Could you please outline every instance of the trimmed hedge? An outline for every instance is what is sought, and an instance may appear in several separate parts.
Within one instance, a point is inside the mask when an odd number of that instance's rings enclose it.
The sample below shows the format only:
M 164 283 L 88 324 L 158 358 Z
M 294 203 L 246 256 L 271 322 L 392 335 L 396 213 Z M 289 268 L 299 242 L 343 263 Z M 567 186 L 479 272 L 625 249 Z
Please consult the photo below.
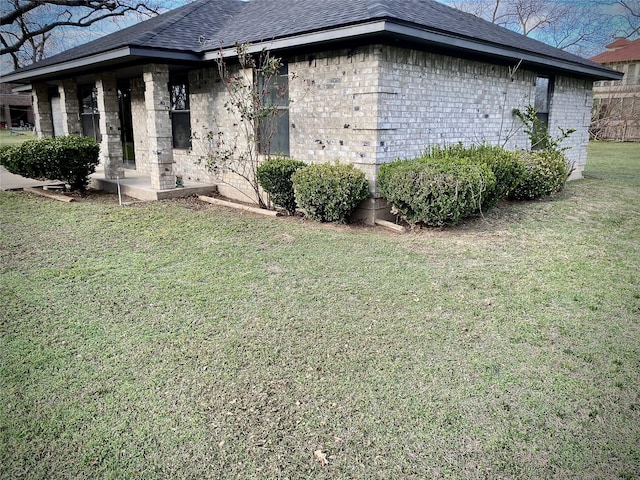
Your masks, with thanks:
M 496 184 L 495 176 L 487 165 L 423 157 L 419 159 L 409 160 L 399 160 L 381 166 L 378 175 L 378 184 L 382 195 L 391 203 L 393 210 L 410 223 L 414 224 L 419 222 L 432 226 L 455 225 L 463 218 L 480 211 L 485 192 L 492 192 Z
M 429 158 L 460 163 L 483 164 L 488 166 L 494 174 L 496 182 L 494 189 L 485 191 L 482 201 L 482 210 L 486 211 L 495 206 L 501 198 L 508 197 L 521 181 L 525 174 L 525 167 L 519 152 L 510 151 L 498 146 L 493 146 L 486 144 L 466 146 L 458 144 L 444 147 L 436 146 L 430 148 L 427 152 Z
M 259 184 L 269 195 L 274 204 L 283 208 L 290 214 L 294 214 L 297 206 L 295 198 L 295 194 L 291 178 L 294 173 L 299 169 L 306 166 L 305 163 L 294 159 L 283 157 L 271 157 L 264 161 L 257 169 L 257 176 Z
M 297 170 L 292 177 L 296 202 L 309 218 L 323 222 L 340 222 L 345 223 L 350 215 L 357 206 L 369 196 L 369 185 L 364 173 L 350 164 L 330 164 L 326 163 L 310 165 Z
M 39 149 L 40 145 L 39 140 L 29 140 L 20 145 L 10 146 L 5 146 L 0 149 L 0 164 L 4 166 L 9 172 L 18 175 L 28 178 L 41 179 L 46 179 L 46 165 L 41 161 L 35 161 L 36 156 L 35 150 Z
M 516 188 L 510 193 L 509 198 L 519 200 L 532 200 L 541 198 L 558 192 L 563 189 L 569 174 L 568 160 L 562 152 L 555 150 L 544 150 L 532 152 L 523 152 L 521 159 L 525 169 L 525 173 L 522 179 Z
M 0 151 L 0 162 L 9 172 L 29 178 L 41 178 L 61 180 L 68 184 L 72 190 L 85 190 L 88 184 L 90 174 L 94 172 L 99 162 L 99 154 L 100 146 L 94 139 L 86 137 L 65 136 L 35 140 L 29 140 L 20 145 L 11 147 Z

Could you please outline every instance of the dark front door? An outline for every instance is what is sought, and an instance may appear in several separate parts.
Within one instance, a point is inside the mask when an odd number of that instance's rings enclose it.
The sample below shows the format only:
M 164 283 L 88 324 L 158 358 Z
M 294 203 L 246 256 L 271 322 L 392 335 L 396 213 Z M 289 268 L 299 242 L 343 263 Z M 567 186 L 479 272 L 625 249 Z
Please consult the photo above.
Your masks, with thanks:
M 133 133 L 133 124 L 131 106 L 131 94 L 128 82 L 122 84 L 118 86 L 119 107 L 120 111 L 121 133 L 121 138 L 123 154 L 123 163 L 125 168 L 135 169 L 135 153 Z

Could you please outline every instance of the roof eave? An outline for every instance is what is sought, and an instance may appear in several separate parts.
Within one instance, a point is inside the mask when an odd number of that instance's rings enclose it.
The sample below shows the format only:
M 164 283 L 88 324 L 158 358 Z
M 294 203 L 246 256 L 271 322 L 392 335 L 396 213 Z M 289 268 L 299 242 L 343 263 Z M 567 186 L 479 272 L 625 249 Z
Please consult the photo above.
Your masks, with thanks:
M 51 77 L 58 77 L 63 76 L 65 72 L 74 72 L 85 71 L 100 65 L 115 64 L 126 61 L 130 61 L 132 57 L 143 59 L 170 61 L 200 61 L 203 57 L 197 52 L 171 51 L 148 48 L 127 46 L 89 56 L 36 68 L 32 68 L 25 71 L 18 71 L 2 76 L 1 83 L 19 83 L 32 82 Z
M 590 77 L 599 80 L 618 80 L 623 77 L 620 73 L 603 66 L 590 66 L 544 55 L 505 46 L 440 32 L 428 31 L 405 25 L 389 22 L 388 31 L 400 35 L 419 39 L 428 43 L 435 44 L 468 52 L 476 53 L 480 55 L 496 57 L 517 63 L 521 62 L 526 65 L 537 66 L 546 69 L 558 70 L 575 75 Z
M 257 53 L 264 49 L 269 50 L 280 50 L 332 42 L 342 41 L 359 37 L 364 35 L 387 34 L 397 35 L 409 39 L 460 51 L 499 58 L 505 61 L 511 61 L 516 64 L 521 61 L 525 64 L 541 67 L 545 69 L 553 69 L 598 80 L 619 80 L 623 77 L 620 73 L 606 67 L 594 67 L 517 49 L 442 32 L 422 29 L 384 19 L 376 21 L 276 39 L 251 43 L 248 49 L 248 53 Z M 204 52 L 203 60 L 214 60 L 221 57 L 225 58 L 234 57 L 237 53 L 235 47 L 228 47 Z
M 380 33 L 384 33 L 385 29 L 385 22 L 381 21 L 378 21 L 340 27 L 314 32 L 306 33 L 275 39 L 250 43 L 247 50 L 248 53 L 258 53 L 263 50 L 274 51 L 301 47 L 318 44 L 333 42 L 368 35 Z M 224 47 L 208 50 L 204 52 L 204 60 L 215 60 L 221 58 L 231 58 L 237 56 L 237 51 L 236 47 Z

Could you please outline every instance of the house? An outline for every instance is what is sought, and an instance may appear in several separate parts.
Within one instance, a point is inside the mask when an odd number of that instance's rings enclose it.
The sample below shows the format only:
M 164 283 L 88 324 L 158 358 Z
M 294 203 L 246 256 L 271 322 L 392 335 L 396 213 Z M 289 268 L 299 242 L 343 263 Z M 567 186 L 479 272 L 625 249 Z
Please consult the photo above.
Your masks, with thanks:
M 606 51 L 595 56 L 591 60 L 609 67 L 620 72 L 625 76 L 620 80 L 602 80 L 594 83 L 594 99 L 593 120 L 591 130 L 592 136 L 597 139 L 606 140 L 631 141 L 640 141 L 640 39 L 632 40 L 618 38 L 612 43 L 606 46 Z
M 376 188 L 377 167 L 399 157 L 413 157 L 432 144 L 489 142 L 515 149 L 528 147 L 528 140 L 512 110 L 533 104 L 553 132 L 559 127 L 578 130 L 564 142 L 578 178 L 586 162 L 593 81 L 621 79 L 622 75 L 604 66 L 543 44 L 432 0 L 322 0 L 200 0 L 11 73 L 4 81 L 31 83 L 38 135 L 77 134 L 92 135 L 99 139 L 106 178 L 124 177 L 129 167 L 149 175 L 153 190 L 174 189 L 176 173 L 191 181 L 215 182 L 215 176 L 196 161 L 201 142 L 193 138 L 214 120 L 218 128 L 231 133 L 236 127 L 224 108 L 227 97 L 216 67 L 216 58 L 225 57 L 232 63 L 237 43 L 249 45 L 250 53 L 268 49 L 286 65 L 282 76 L 290 101 L 284 106 L 275 141 L 279 151 L 305 162 L 349 161 L 365 172 L 371 186 L 371 198 L 362 204 L 358 214 L 369 223 L 390 211 Z M 221 184 L 220 192 L 233 198 L 237 191 Z
M 20 91 L 20 85 L 0 83 L 0 128 L 28 128 L 33 125 L 34 119 L 30 93 L 26 92 Z

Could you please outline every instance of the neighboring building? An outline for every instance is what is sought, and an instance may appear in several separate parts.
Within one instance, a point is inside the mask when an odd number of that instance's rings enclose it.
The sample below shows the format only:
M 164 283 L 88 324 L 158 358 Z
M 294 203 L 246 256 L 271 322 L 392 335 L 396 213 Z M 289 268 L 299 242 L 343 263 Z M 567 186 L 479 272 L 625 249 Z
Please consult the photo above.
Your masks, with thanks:
M 153 189 L 173 189 L 177 173 L 187 179 L 214 182 L 216 178 L 196 161 L 203 142 L 195 139 L 215 120 L 218 128 L 232 136 L 237 128 L 224 106 L 228 98 L 214 62 L 221 55 L 233 61 L 236 43 L 249 44 L 253 53 L 267 48 L 287 64 L 281 79 L 287 84 L 290 103 L 283 106 L 283 116 L 275 136 L 278 150 L 306 162 L 348 161 L 364 171 L 369 180 L 372 196 L 359 211 L 368 222 L 389 213 L 378 193 L 376 182 L 379 165 L 397 158 L 415 156 L 432 144 L 488 142 L 514 148 L 528 148 L 528 140 L 512 110 L 534 104 L 553 132 L 559 127 L 577 129 L 565 142 L 579 178 L 586 161 L 593 81 L 621 79 L 618 72 L 505 29 L 431 0 L 412 1 L 374 0 L 252 0 L 198 0 L 183 7 L 47 59 L 8 75 L 5 80 L 32 84 L 38 134 L 44 137 L 59 133 L 92 135 L 102 140 L 102 159 L 107 177 L 123 176 L 127 165 L 150 175 Z M 233 190 L 220 185 L 221 193 L 234 197 Z
M 640 141 L 640 38 L 633 41 L 619 38 L 612 43 L 606 46 L 606 51 L 590 59 L 625 74 L 621 80 L 611 80 L 599 81 L 594 84 L 594 102 L 591 135 L 593 139 L 627 141 Z
M 34 118 L 30 92 L 26 92 L 14 91 L 14 87 L 19 89 L 20 85 L 4 83 L 0 83 L 0 128 L 28 128 L 34 125 Z

